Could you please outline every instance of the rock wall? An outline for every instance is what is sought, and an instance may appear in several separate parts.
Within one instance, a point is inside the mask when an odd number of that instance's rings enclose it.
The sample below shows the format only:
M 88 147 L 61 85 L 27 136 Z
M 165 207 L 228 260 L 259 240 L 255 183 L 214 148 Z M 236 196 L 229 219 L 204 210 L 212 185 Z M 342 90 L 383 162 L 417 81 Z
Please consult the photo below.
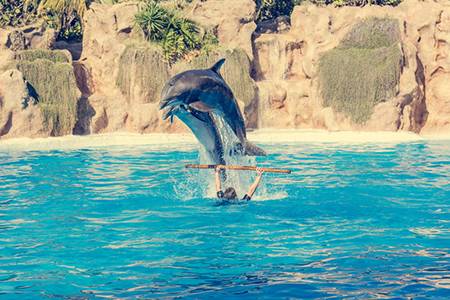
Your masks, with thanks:
M 27 73 L 30 69 L 23 64 L 32 64 L 31 61 L 38 57 L 32 57 L 44 49 L 55 49 L 55 44 L 56 34 L 55 30 L 47 28 L 40 24 L 36 24 L 16 29 L 0 29 L 0 139 L 27 137 L 35 138 L 40 137 L 47 137 L 54 134 L 55 129 L 54 124 L 48 124 L 49 117 L 48 110 L 42 110 L 42 105 L 39 105 L 36 91 L 25 78 L 28 76 L 17 69 L 21 68 Z M 64 60 L 64 66 L 68 69 L 73 69 L 71 65 L 67 62 L 71 63 L 70 54 L 66 51 L 57 51 L 59 52 L 48 51 L 49 56 L 46 61 L 54 56 Z M 51 76 L 53 72 L 43 72 L 42 70 L 32 73 L 44 78 L 47 75 Z M 45 108 L 54 109 L 53 104 L 48 104 Z M 70 77 L 65 74 L 62 77 Z M 65 88 L 57 88 L 61 91 Z M 77 89 L 75 84 L 73 89 Z
M 450 2 L 406 0 L 397 7 L 384 7 L 374 6 L 337 8 L 332 6 L 318 7 L 309 3 L 295 7 L 291 18 L 283 17 L 255 26 L 255 5 L 253 0 L 209 0 L 205 2 L 196 2 L 187 16 L 202 24 L 204 31 L 216 34 L 222 46 L 219 50 L 192 58 L 190 62 L 182 61 L 172 66 L 166 63 L 160 50 L 142 40 L 142 31 L 134 25 L 134 15 L 139 11 L 139 3 L 126 2 L 111 6 L 92 3 L 85 15 L 85 31 L 82 45 L 67 45 L 55 42 L 55 32 L 38 25 L 20 29 L 8 30 L 0 29 L 0 138 L 49 136 L 53 132 L 44 128 L 42 111 L 32 98 L 29 85 L 19 70 L 5 70 L 6 66 L 18 59 L 18 51 L 25 49 L 50 49 L 61 48 L 73 66 L 78 87 L 82 96 L 78 99 L 77 121 L 73 129 L 73 134 L 86 134 L 121 131 L 142 133 L 159 132 L 189 132 L 188 128 L 176 118 L 173 124 L 162 119 L 157 107 L 159 91 L 166 80 L 177 73 L 187 69 L 206 67 L 219 58 L 228 57 L 223 69 L 223 75 L 234 91 L 239 101 L 249 128 L 290 128 L 371 131 L 410 131 L 428 134 L 450 132 L 450 118 L 449 83 L 450 77 Z M 324 107 L 317 77 L 317 68 L 321 57 L 341 44 L 355 25 L 371 17 L 397 19 L 399 24 L 400 40 L 398 46 L 403 55 L 397 95 L 376 105 L 369 120 L 358 124 L 330 107 Z
M 44 119 L 42 112 L 38 107 L 35 99 L 31 96 L 26 83 L 21 72 L 17 70 L 9 70 L 0 75 L 0 138 L 12 138 L 29 137 L 31 138 L 46 137 L 50 135 L 51 129 L 45 129 L 43 125 Z
M 139 10 L 139 3 L 127 2 L 112 6 L 108 6 L 92 3 L 89 10 L 85 15 L 85 25 L 83 41 L 83 49 L 80 60 L 74 63 L 80 88 L 84 97 L 80 102 L 79 111 L 79 120 L 73 131 L 78 134 L 124 131 L 141 133 L 162 132 L 191 132 L 184 124 L 175 117 L 173 123 L 167 120 L 161 120 L 162 112 L 157 109 L 160 92 L 170 77 L 184 70 L 195 68 L 206 68 L 222 57 L 228 57 L 223 76 L 227 79 L 227 71 L 231 74 L 228 81 L 244 99 L 239 99 L 248 104 L 255 101 L 255 85 L 250 76 L 250 62 L 248 55 L 252 54 L 251 36 L 256 26 L 253 21 L 255 4 L 252 0 L 232 1 L 234 8 L 232 18 L 222 13 L 229 8 L 230 3 L 222 1 L 197 2 L 188 17 L 202 24 L 203 28 L 217 34 L 219 41 L 229 48 L 195 57 L 189 62 L 181 61 L 170 67 L 159 48 L 142 40 L 142 32 L 134 23 L 134 16 Z M 245 93 L 239 90 L 239 86 L 245 86 L 249 92 Z M 233 72 L 237 64 L 243 72 Z M 245 50 L 234 50 L 237 46 Z
M 384 7 L 374 6 L 337 8 L 332 6 L 320 7 L 307 3 L 296 7 L 291 17 L 291 27 L 288 32 L 279 34 L 258 34 L 254 40 L 254 51 L 255 55 L 253 76 L 258 85 L 260 106 L 259 117 L 259 127 L 290 128 L 312 128 L 334 130 L 376 131 L 381 130 L 394 131 L 401 130 L 425 133 L 448 132 L 450 117 L 448 113 L 449 105 L 446 101 L 449 84 L 444 84 L 449 78 L 449 23 L 450 3 L 444 2 L 406 0 L 397 7 Z M 334 112 L 330 107 L 324 108 L 316 76 L 318 63 L 321 56 L 339 46 L 356 23 L 372 17 L 397 19 L 400 27 L 403 62 L 398 93 L 395 97 L 379 104 L 375 107 L 371 119 L 361 124 L 356 124 L 342 114 Z

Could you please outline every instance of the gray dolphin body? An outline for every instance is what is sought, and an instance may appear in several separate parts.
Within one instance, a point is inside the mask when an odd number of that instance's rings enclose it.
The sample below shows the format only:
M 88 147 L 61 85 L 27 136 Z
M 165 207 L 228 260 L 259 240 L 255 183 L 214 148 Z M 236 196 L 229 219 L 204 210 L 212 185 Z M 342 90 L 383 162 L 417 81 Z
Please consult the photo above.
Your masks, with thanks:
M 170 117 L 176 116 L 189 127 L 198 140 L 205 148 L 207 152 L 215 164 L 220 164 L 225 165 L 223 143 L 217 127 L 211 114 L 212 113 L 207 113 L 193 110 L 189 107 L 184 105 L 178 105 L 174 106 L 168 106 L 163 109 L 163 119 Z
M 224 158 L 224 149 L 221 137 L 213 118 L 210 113 L 196 111 L 185 105 L 178 105 L 174 106 L 168 106 L 163 109 L 163 118 L 164 120 L 170 117 L 176 116 L 189 127 L 199 141 L 205 148 L 207 153 L 215 164 L 226 165 Z M 223 181 L 227 180 L 225 169 L 221 169 L 220 173 Z
M 220 115 L 235 133 L 243 147 L 245 154 L 257 156 L 267 156 L 266 152 L 246 139 L 246 131 L 243 118 L 236 100 L 231 90 L 222 77 L 218 72 L 225 59 L 221 59 L 213 66 L 209 69 L 205 69 L 191 70 L 180 73 L 171 78 L 162 91 L 161 98 L 158 108 L 162 109 L 167 106 L 186 105 L 198 111 L 206 113 L 213 111 Z

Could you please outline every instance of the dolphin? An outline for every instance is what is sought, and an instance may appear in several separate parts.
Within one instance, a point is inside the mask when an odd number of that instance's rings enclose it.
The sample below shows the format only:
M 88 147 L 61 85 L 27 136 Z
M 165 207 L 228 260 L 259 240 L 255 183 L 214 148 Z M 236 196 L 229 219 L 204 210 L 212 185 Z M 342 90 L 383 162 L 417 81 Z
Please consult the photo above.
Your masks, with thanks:
M 243 118 L 237 102 L 230 88 L 219 73 L 219 70 L 226 59 L 221 59 L 208 69 L 199 69 L 186 71 L 178 74 L 171 78 L 166 84 L 163 89 L 158 107 L 159 109 L 163 109 L 168 106 L 184 105 L 194 109 L 197 111 L 207 113 L 214 111 L 217 115 L 221 116 L 230 127 L 240 141 L 246 155 L 259 156 L 267 156 L 266 152 L 258 146 L 247 140 L 245 126 Z M 200 121 L 203 116 L 199 116 Z
M 205 148 L 213 161 L 217 164 L 225 164 L 225 161 L 223 157 L 224 151 L 222 140 L 217 127 L 211 114 L 195 110 L 186 105 L 178 105 L 174 106 L 169 106 L 164 108 L 163 113 L 163 118 L 164 120 L 170 117 L 176 116 L 189 127 L 199 141 Z
M 188 126 L 197 138 L 200 143 L 205 147 L 207 153 L 215 164 L 226 165 L 224 158 L 224 149 L 221 137 L 211 113 L 198 111 L 185 105 L 178 105 L 174 106 L 168 106 L 163 109 L 163 118 L 164 120 L 170 117 L 173 122 L 173 116 L 177 116 L 180 120 Z M 221 175 L 224 182 L 226 179 L 226 174 L 224 169 L 221 169 Z

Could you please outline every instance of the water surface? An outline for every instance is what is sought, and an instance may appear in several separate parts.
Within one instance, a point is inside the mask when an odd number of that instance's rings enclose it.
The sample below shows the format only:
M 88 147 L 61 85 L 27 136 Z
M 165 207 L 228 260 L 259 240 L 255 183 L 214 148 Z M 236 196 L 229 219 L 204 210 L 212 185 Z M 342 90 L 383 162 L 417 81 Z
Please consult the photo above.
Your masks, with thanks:
M 247 159 L 246 163 L 293 170 L 291 174 L 264 174 L 261 185 L 251 201 L 242 205 L 216 206 L 213 170 L 186 170 L 185 163 L 199 163 L 203 155 L 192 138 L 178 142 L 167 137 L 162 144 L 149 136 L 147 142 L 127 140 L 131 145 L 110 142 L 107 136 L 100 144 L 87 137 L 72 143 L 48 141 L 38 147 L 11 142 L 0 144 L 0 299 L 105 299 L 381 299 L 446 299 L 450 293 L 450 140 L 436 141 L 415 138 L 397 142 L 351 142 L 339 140 L 320 142 L 310 138 L 299 138 L 281 143 L 277 134 L 271 139 L 262 139 L 257 143 L 269 153 L 269 158 Z M 230 171 L 229 175 L 239 194 L 243 195 L 255 176 L 254 172 Z

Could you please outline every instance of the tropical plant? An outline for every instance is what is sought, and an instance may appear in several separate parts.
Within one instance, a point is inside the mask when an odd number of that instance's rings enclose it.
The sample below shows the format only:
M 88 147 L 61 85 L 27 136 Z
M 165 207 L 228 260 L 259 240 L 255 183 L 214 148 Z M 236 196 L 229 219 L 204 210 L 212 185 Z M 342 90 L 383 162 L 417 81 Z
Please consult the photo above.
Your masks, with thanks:
M 77 14 L 82 16 L 87 9 L 86 0 L 40 0 L 40 8 L 46 8 L 58 14 L 68 14 L 66 15 Z M 29 2 L 34 2 L 31 0 L 26 0 Z M 36 0 L 35 0 L 33 1 L 38 2 Z
M 161 6 L 156 2 L 151 2 L 141 11 L 135 16 L 135 21 L 143 30 L 147 39 L 148 40 L 156 42 L 162 46 L 166 58 L 169 62 L 173 62 L 178 58 L 183 56 L 188 52 L 195 49 L 199 49 L 201 46 L 198 36 L 199 31 L 196 25 L 191 21 L 179 16 L 174 12 L 168 10 Z
M 161 44 L 163 47 L 166 58 L 169 62 L 171 62 L 182 56 L 191 50 L 198 49 L 200 46 L 197 35 L 198 35 L 198 30 L 196 26 L 190 21 L 186 19 L 181 18 L 175 15 L 167 17 L 169 21 L 163 35 L 163 40 L 162 38 Z
M 404 1 L 402 0 L 306 0 L 317 5 L 326 5 L 333 4 L 336 6 L 356 6 L 375 5 L 384 6 L 386 5 L 395 6 Z
M 140 13 L 135 15 L 135 21 L 143 30 L 147 39 L 156 41 L 162 39 L 163 35 L 163 31 L 167 24 L 167 11 L 155 2 L 148 4 Z
M 205 52 L 210 52 L 213 48 L 213 47 L 218 45 L 219 43 L 219 41 L 215 35 L 211 34 L 205 34 L 203 37 L 201 49 Z
M 37 10 L 38 4 L 36 4 L 37 0 L 33 0 L 32 3 L 27 4 L 28 1 L 18 0 L 0 0 L 0 27 L 11 26 L 16 26 L 25 25 L 29 23 L 33 22 L 40 16 Z
M 39 8 L 43 8 L 49 10 L 52 14 L 58 18 L 59 24 L 58 29 L 71 29 L 76 23 L 80 23 L 83 15 L 87 9 L 86 2 L 85 0 L 42 0 L 39 5 Z
M 292 12 L 295 5 L 301 4 L 302 0 L 254 0 L 257 6 L 256 21 L 260 21 L 277 18 L 279 16 L 285 15 L 289 16 Z

